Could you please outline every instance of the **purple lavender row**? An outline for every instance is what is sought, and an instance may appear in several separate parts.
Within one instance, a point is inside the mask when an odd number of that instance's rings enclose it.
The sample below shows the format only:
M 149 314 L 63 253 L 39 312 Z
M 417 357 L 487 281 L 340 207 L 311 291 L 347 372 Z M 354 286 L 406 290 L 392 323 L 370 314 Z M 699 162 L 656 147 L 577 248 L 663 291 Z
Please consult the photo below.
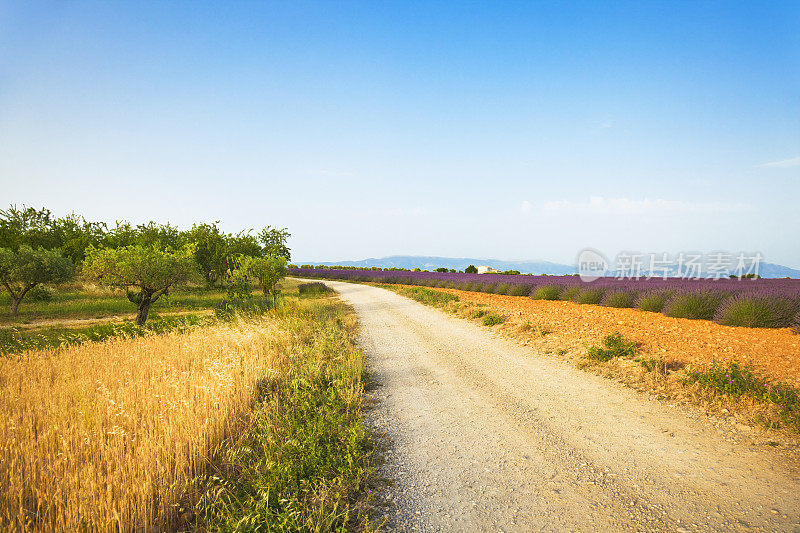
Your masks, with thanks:
M 800 280 L 794 279 L 654 279 L 633 280 L 629 279 L 603 278 L 588 283 L 575 276 L 545 276 L 432 272 L 290 268 L 290 275 L 315 278 L 430 286 L 517 296 L 528 296 L 535 299 L 560 300 L 622 308 L 637 308 L 647 311 L 660 312 L 671 317 L 712 320 L 723 325 L 774 328 L 791 327 L 800 322 Z

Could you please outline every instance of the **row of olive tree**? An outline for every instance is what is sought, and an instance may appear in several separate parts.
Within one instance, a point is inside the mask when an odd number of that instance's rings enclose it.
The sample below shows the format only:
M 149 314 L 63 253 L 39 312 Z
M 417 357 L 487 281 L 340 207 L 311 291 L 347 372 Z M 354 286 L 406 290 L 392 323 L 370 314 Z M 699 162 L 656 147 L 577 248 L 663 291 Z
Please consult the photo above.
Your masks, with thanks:
M 86 257 L 83 270 L 86 277 L 108 286 L 125 289 L 128 300 L 137 305 L 137 324 L 143 325 L 147 318 L 151 305 L 175 286 L 190 281 L 198 279 L 199 273 L 192 248 L 188 246 L 181 250 L 162 249 L 156 246 L 147 247 L 138 245 L 112 249 L 92 249 Z M 249 288 L 249 277 L 259 282 L 265 296 L 270 295 L 274 306 L 276 302 L 277 284 L 287 273 L 287 260 L 281 256 L 259 257 L 246 256 L 238 258 L 238 268 L 229 270 L 230 282 L 243 275 Z
M 12 314 L 17 314 L 20 303 L 28 292 L 38 285 L 63 283 L 73 278 L 77 262 L 84 277 L 108 286 L 125 289 L 129 300 L 137 306 L 137 324 L 145 324 L 151 305 L 175 286 L 188 281 L 205 281 L 211 284 L 231 282 L 234 278 L 259 281 L 265 295 L 271 295 L 274 305 L 277 292 L 277 283 L 286 273 L 286 266 L 291 252 L 285 242 L 290 235 L 286 230 L 266 226 L 257 237 L 247 232 L 228 234 L 220 231 L 216 223 L 195 225 L 188 231 L 181 231 L 170 225 L 151 224 L 135 226 L 119 221 L 113 230 L 107 231 L 103 223 L 90 223 L 75 215 L 59 219 L 53 218 L 48 210 L 20 209 L 13 207 L 0 213 L 0 284 L 10 293 Z
M 103 222 L 91 222 L 74 213 L 60 218 L 54 217 L 50 211 L 44 208 L 38 210 L 31 207 L 18 208 L 13 205 L 5 210 L 0 210 L 0 247 L 16 251 L 22 246 L 29 246 L 33 249 L 57 250 L 75 264 L 80 266 L 91 249 L 137 246 L 159 246 L 181 251 L 188 245 L 193 246 L 193 254 L 200 273 L 208 284 L 212 285 L 224 282 L 231 267 L 231 259 L 240 256 L 259 257 L 283 257 L 291 261 L 290 251 L 286 243 L 290 235 L 285 228 L 266 227 L 254 234 L 252 230 L 235 233 L 226 233 L 218 227 L 219 222 L 195 224 L 189 230 L 181 230 L 174 225 L 151 222 L 147 224 L 133 225 L 125 221 L 117 221 L 112 228 Z

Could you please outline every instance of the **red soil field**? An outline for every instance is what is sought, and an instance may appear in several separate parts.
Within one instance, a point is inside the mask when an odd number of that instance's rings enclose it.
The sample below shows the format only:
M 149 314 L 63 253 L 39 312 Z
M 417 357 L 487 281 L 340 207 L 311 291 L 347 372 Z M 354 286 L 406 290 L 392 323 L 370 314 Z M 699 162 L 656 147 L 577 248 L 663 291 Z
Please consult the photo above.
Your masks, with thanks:
M 605 335 L 617 331 L 640 344 L 642 355 L 680 362 L 700 367 L 716 362 L 728 362 L 751 363 L 766 377 L 776 381 L 782 381 L 800 389 L 800 335 L 793 334 L 789 328 L 773 329 L 723 326 L 709 321 L 672 318 L 661 314 L 633 309 L 619 309 L 562 301 L 533 300 L 526 297 L 507 296 L 447 289 L 436 289 L 457 295 L 461 301 L 488 305 L 509 318 L 505 327 L 515 327 L 529 322 L 535 326 L 544 326 L 552 331 L 542 339 L 546 348 L 565 349 L 571 354 L 585 354 L 587 346 L 599 344 Z

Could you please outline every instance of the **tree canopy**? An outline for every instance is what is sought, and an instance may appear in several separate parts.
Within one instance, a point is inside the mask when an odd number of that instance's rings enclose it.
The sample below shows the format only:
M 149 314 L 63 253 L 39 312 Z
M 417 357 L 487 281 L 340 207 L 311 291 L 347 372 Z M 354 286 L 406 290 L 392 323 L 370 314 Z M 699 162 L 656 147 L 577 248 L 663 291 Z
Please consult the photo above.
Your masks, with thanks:
M 225 279 L 236 257 L 242 256 L 263 257 L 284 257 L 290 260 L 290 250 L 287 245 L 287 240 L 290 235 L 286 229 L 267 226 L 255 235 L 249 230 L 236 233 L 228 233 L 219 228 L 219 221 L 196 224 L 186 231 L 168 223 L 164 224 L 151 221 L 145 224 L 134 225 L 126 221 L 117 221 L 113 227 L 109 227 L 103 222 L 91 222 L 74 213 L 60 218 L 53 216 L 49 210 L 26 207 L 18 208 L 12 204 L 8 209 L 0 210 L 0 246 L 15 250 L 24 244 L 33 248 L 58 249 L 76 264 L 82 263 L 91 248 L 117 248 L 133 246 L 155 246 L 177 250 L 189 245 L 194 246 L 196 262 L 207 283 L 216 284 Z
M 267 257 L 261 258 L 245 257 L 242 262 L 241 269 L 258 280 L 265 296 L 269 294 L 272 298 L 273 306 L 275 305 L 278 292 L 277 285 L 280 280 L 287 275 L 287 262 L 286 258 L 278 256 L 279 257 Z
M 156 245 L 151 246 L 133 245 L 112 249 L 91 249 L 83 265 L 83 272 L 86 277 L 105 285 L 127 289 L 128 299 L 137 305 L 137 322 L 140 326 L 145 323 L 151 305 L 174 286 L 195 278 L 198 273 L 192 246 L 188 246 L 176 251 Z
M 70 259 L 63 257 L 57 250 L 48 250 L 41 248 L 34 249 L 27 245 L 21 245 L 16 250 L 8 248 L 0 248 L 0 282 L 10 294 L 12 300 L 11 311 L 15 316 L 18 312 L 19 304 L 28 292 L 38 284 L 47 283 L 64 283 L 74 276 L 74 265 Z
M 267 225 L 259 234 L 259 241 L 264 245 L 264 256 L 273 257 L 281 257 L 286 258 L 287 262 L 291 260 L 290 250 L 287 246 L 287 240 L 291 235 L 286 228 L 273 228 Z

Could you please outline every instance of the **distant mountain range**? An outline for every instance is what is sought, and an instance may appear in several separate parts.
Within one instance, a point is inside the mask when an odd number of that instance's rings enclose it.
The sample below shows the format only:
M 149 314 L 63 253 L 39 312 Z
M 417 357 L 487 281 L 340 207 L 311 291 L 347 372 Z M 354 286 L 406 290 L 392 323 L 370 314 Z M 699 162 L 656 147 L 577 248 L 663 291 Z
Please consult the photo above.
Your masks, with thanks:
M 577 272 L 576 266 L 543 261 L 528 260 L 524 261 L 507 261 L 495 259 L 465 258 L 456 258 L 429 256 L 391 256 L 380 258 L 371 258 L 355 261 L 317 262 L 303 261 L 296 264 L 309 264 L 331 266 L 341 265 L 342 266 L 419 269 L 428 270 L 433 270 L 440 267 L 451 269 L 462 270 L 470 265 L 485 265 L 502 271 L 507 270 L 517 270 L 523 273 L 557 275 L 569 275 Z M 800 270 L 771 263 L 760 263 L 759 274 L 765 278 L 780 278 L 785 277 L 800 278 Z

